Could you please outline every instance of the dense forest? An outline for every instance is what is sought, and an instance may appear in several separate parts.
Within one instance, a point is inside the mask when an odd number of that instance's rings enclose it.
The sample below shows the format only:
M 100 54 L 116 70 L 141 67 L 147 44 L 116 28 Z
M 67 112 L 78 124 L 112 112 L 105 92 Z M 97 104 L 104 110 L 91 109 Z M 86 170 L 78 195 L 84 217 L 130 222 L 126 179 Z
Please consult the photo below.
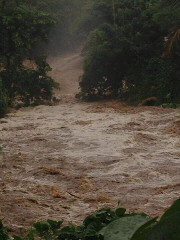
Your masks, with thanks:
M 179 68 L 180 64 L 179 53 L 179 31 L 180 9 L 179 2 L 175 1 L 130 1 L 99 1 L 92 7 L 96 11 L 99 18 L 98 27 L 92 30 L 89 35 L 84 48 L 85 53 L 84 72 L 80 84 L 83 96 L 89 98 L 96 96 L 101 97 L 109 96 L 118 97 L 125 99 L 129 99 L 136 102 L 148 97 L 157 97 L 159 103 L 171 101 L 178 101 L 180 96 L 180 81 Z
M 27 1 L 17 0 L 11 0 L 5 1 L 1 0 L 0 7 L 0 59 L 1 63 L 0 82 L 0 115 L 3 116 L 6 112 L 8 107 L 13 105 L 15 99 L 22 102 L 26 105 L 42 103 L 43 101 L 52 99 L 52 90 L 58 86 L 53 79 L 48 76 L 48 73 L 51 69 L 47 63 L 45 57 L 40 55 L 59 54 L 64 49 L 72 49 L 77 47 L 83 45 L 84 65 L 84 72 L 80 80 L 81 92 L 77 97 L 89 100 L 108 97 L 118 98 L 135 103 L 137 103 L 146 98 L 151 97 L 157 98 L 157 103 L 164 103 L 179 102 L 180 96 L 180 74 L 179 70 L 180 62 L 180 50 L 179 46 L 180 32 L 180 6 L 179 1 L 167 0 L 140 0 L 136 1 L 128 0 L 112 0 L 86 1 L 78 0 L 74 1 L 66 0 Z M 27 68 L 23 62 L 28 59 L 33 60 L 36 66 L 34 69 Z

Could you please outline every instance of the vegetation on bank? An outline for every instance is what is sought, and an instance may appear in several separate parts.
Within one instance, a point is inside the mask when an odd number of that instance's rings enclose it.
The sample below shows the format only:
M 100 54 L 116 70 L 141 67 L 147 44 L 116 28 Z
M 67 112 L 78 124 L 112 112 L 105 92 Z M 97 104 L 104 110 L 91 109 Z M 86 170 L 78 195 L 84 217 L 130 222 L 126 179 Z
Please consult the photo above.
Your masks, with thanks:
M 7 107 L 12 105 L 15 99 L 27 105 L 41 103 L 45 100 L 51 101 L 53 88 L 58 87 L 52 78 L 48 77 L 48 73 L 51 69 L 44 58 L 37 55 L 59 54 L 63 49 L 73 49 L 85 42 L 83 51 L 84 57 L 84 72 L 80 80 L 81 93 L 76 97 L 88 100 L 110 97 L 116 97 L 133 102 L 137 102 L 149 97 L 157 97 L 157 103 L 169 103 L 180 102 L 180 73 L 179 69 L 180 63 L 180 6 L 179 1 L 173 0 L 73 0 L 31 0 L 0 0 L 0 117 L 6 113 Z M 23 62 L 30 58 L 34 63 L 34 68 L 28 68 Z
M 180 63 L 180 2 L 171 0 L 99 0 L 94 3 L 92 11 L 97 13 L 96 26 L 90 33 L 85 43 L 84 52 L 85 59 L 84 64 L 84 72 L 80 80 L 81 93 L 77 97 L 89 100 L 110 97 L 117 97 L 126 100 L 130 100 L 134 102 L 141 101 L 146 98 L 153 97 L 157 97 L 157 103 L 168 103 L 180 101 L 180 73 L 179 69 Z
M 87 29 L 91 8 L 93 1 L 89 0 L 78 0 L 74 1 L 70 0 L 34 0 L 30 1 L 26 0 L 0 0 L 0 117 L 4 116 L 9 106 L 13 106 L 14 100 L 18 101 L 27 106 L 30 104 L 37 104 L 52 100 L 52 90 L 58 86 L 53 79 L 48 76 L 48 72 L 52 70 L 47 63 L 46 58 L 41 56 L 42 55 L 54 54 L 55 55 L 63 51 L 63 49 L 73 49 L 73 48 L 81 45 L 86 34 L 92 27 L 88 28 Z M 23 64 L 29 60 L 29 64 Z M 83 28 L 87 28 L 85 32 Z
M 12 106 L 15 99 L 22 102 L 27 105 L 45 100 L 51 100 L 52 96 L 52 89 L 57 86 L 53 79 L 46 75 L 51 70 L 44 57 L 38 57 L 34 58 L 31 52 L 34 47 L 47 39 L 49 31 L 56 22 L 56 21 L 53 15 L 39 10 L 35 7 L 31 7 L 26 4 L 26 1 L 18 0 L 19 1 L 11 0 L 5 1 L 1 0 L 0 5 L 0 117 L 5 114 L 8 106 Z M 24 65 L 24 61 L 29 59 L 35 63 L 34 69 Z
M 156 218 L 151 218 L 145 214 L 127 213 L 125 208 L 119 208 L 115 210 L 109 209 L 105 209 L 97 212 L 85 218 L 82 225 L 78 226 L 72 224 L 61 228 L 62 222 L 58 221 L 47 220 L 47 222 L 43 221 L 35 223 L 31 229 L 30 229 L 25 237 L 20 237 L 16 236 L 10 237 L 7 230 L 0 221 L 0 239 L 3 240 L 45 240 L 113 240 L 180 240 L 180 198 L 174 202 L 174 203 L 163 215 L 160 219 Z

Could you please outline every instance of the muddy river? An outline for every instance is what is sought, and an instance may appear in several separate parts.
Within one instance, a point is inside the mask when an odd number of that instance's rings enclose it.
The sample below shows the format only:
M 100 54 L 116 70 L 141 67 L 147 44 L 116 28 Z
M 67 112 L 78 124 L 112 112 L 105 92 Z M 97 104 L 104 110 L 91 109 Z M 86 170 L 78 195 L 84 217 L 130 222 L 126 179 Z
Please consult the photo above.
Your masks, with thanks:
M 5 119 L 0 120 L 0 137 L 3 150 L 0 160 L 0 218 L 14 233 L 25 227 L 29 227 L 32 222 L 45 219 L 63 220 L 65 224 L 70 222 L 79 223 L 89 214 L 101 208 L 110 207 L 116 208 L 119 200 L 121 200 L 121 205 L 131 211 L 144 212 L 153 216 L 159 215 L 176 199 L 180 196 L 180 110 L 164 109 L 157 107 L 129 107 L 117 101 L 86 103 L 75 100 L 74 95 L 78 90 L 78 77 L 82 71 L 82 60 L 79 52 L 56 58 L 48 58 L 53 68 L 52 75 L 61 85 L 61 89 L 55 93 L 60 98 L 60 102 L 55 106 L 41 106 L 21 109 L 10 113 Z

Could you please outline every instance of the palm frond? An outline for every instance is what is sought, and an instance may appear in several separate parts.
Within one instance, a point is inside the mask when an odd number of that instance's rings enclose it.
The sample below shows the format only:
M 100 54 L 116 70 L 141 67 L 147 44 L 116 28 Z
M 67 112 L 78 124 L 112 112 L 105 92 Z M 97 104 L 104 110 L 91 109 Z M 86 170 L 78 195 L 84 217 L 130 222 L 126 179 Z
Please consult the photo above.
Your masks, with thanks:
M 176 7 L 180 7 L 180 0 L 162 0 L 162 4 L 167 6 Z
M 172 31 L 166 39 L 165 46 L 164 55 L 171 55 L 174 51 L 175 53 L 176 48 L 180 45 L 180 26 L 178 27 Z

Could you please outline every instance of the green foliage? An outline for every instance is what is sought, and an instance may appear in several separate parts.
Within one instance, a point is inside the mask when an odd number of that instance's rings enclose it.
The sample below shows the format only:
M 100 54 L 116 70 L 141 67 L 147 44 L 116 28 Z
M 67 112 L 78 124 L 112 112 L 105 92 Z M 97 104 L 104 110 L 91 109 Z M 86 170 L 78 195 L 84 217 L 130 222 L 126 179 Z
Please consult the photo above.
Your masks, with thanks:
M 58 234 L 59 233 L 58 230 L 60 227 L 62 223 L 63 222 L 58 222 L 51 220 L 47 220 L 47 224 L 46 222 L 40 222 L 36 223 L 33 225 L 35 229 L 34 233 L 40 237 L 41 238 L 47 240 L 52 239 L 50 240 L 56 239 L 56 237 Z
M 39 10 L 33 7 L 27 7 L 23 2 L 19 1 L 14 1 L 13 0 L 14 4 L 10 3 L 10 0 L 8 0 L 0 10 L 0 21 L 1 25 L 0 29 L 1 35 L 0 49 L 3 54 L 6 58 L 9 57 L 13 57 L 13 59 L 7 59 L 7 62 L 3 62 L 5 68 L 12 62 L 20 60 L 27 54 L 28 50 L 32 49 L 35 45 L 47 39 L 50 28 L 55 24 L 55 20 L 53 16 L 47 13 L 39 11 Z
M 148 234 L 145 239 L 146 240 L 163 240 L 165 239 L 176 240 L 180 239 L 180 227 L 179 229 L 180 223 L 180 212 L 176 212 L 176 213 L 163 220 L 160 220 L 158 224 L 151 229 L 149 230 Z
M 164 108 L 172 108 L 176 109 L 177 108 L 177 104 L 173 103 L 169 102 L 171 103 L 163 103 L 161 106 Z
M 3 240 L 8 240 L 9 238 L 9 236 L 6 228 L 3 226 L 2 221 L 0 221 L 0 239 Z
M 59 235 L 59 229 L 62 223 L 62 221 L 59 221 L 47 220 L 47 222 L 43 221 L 39 222 L 33 224 L 33 228 L 32 229 L 28 231 L 27 235 L 23 238 L 14 235 L 13 238 L 13 240 L 34 240 L 38 239 L 49 240 L 56 240 L 58 235 Z
M 174 3 L 168 5 L 164 2 L 160 0 L 156 1 L 150 0 L 135 1 L 129 0 L 119 0 L 115 1 L 101 0 L 94 5 L 94 11 L 99 12 L 104 23 L 98 22 L 97 27 L 88 36 L 84 49 L 85 60 L 84 63 L 84 72 L 80 80 L 81 94 L 79 94 L 79 98 L 90 99 L 102 97 L 119 97 L 127 99 L 141 100 L 148 97 L 157 97 L 160 102 L 164 102 L 169 93 L 171 96 L 171 101 L 178 101 L 180 89 L 180 76 L 178 68 L 180 63 L 179 47 L 179 31 L 177 28 L 179 26 L 180 12 L 179 3 L 175 7 Z M 166 37 L 169 39 L 166 48 L 170 52 L 171 50 L 171 56 L 165 56 L 164 51 Z M 173 27 L 177 27 L 175 31 L 171 32 Z
M 119 63 L 122 59 L 122 55 L 118 54 L 126 51 L 125 44 L 124 42 L 124 48 L 118 49 L 113 49 L 113 46 L 116 41 L 115 33 L 113 27 L 108 24 L 104 24 L 100 29 L 94 30 L 90 35 L 86 47 L 90 49 L 85 59 L 84 66 L 84 73 L 81 80 L 80 85 L 83 92 L 88 93 L 88 95 L 92 95 L 103 96 L 108 95 L 108 93 L 117 94 L 118 89 L 122 87 L 122 80 L 123 72 L 127 67 L 125 61 L 122 67 L 122 71 L 119 71 L 120 68 Z
M 16 66 L 11 66 L 11 68 L 7 70 L 1 72 L 2 79 L 4 80 L 4 85 L 6 89 L 9 89 L 9 93 L 11 98 L 18 96 L 19 101 L 20 100 L 28 106 L 29 105 L 33 103 L 43 103 L 44 100 L 48 100 L 50 101 L 52 97 L 52 92 L 53 88 L 57 88 L 58 86 L 51 77 L 47 76 L 47 72 L 51 70 L 50 66 L 47 64 L 46 59 L 45 57 L 37 57 L 35 60 L 36 68 L 35 70 L 26 68 L 22 65 L 19 65 L 18 70 Z
M 158 97 L 159 103 L 168 103 L 173 102 L 173 100 L 177 99 L 178 91 L 176 90 L 180 87 L 179 83 L 179 79 L 176 73 L 176 68 L 175 64 L 171 62 L 171 59 L 157 58 L 151 58 L 150 60 L 148 59 L 142 63 L 135 66 L 137 67 L 131 71 L 127 76 L 128 76 L 128 86 L 130 90 L 130 94 L 131 93 L 135 92 L 139 97 L 140 95 L 142 99 L 154 96 Z
M 0 64 L 1 62 L 0 76 L 1 80 L 0 85 L 0 117 L 4 115 L 7 106 L 12 104 L 16 97 L 27 104 L 45 100 L 51 100 L 52 96 L 52 89 L 57 86 L 52 78 L 48 77 L 47 74 L 51 69 L 44 58 L 30 59 L 36 63 L 36 69 L 31 69 L 24 66 L 24 61 L 30 58 L 30 53 L 35 46 L 47 40 L 49 31 L 56 22 L 54 17 L 50 14 L 39 10 L 32 6 L 28 6 L 24 1 L 7 0 L 9 1 L 1 1 L 0 8 Z
M 165 219 L 166 218 L 170 217 L 170 216 L 179 212 L 180 212 L 180 199 L 177 199 L 172 206 L 168 209 L 166 211 L 161 218 L 161 221 Z
M 72 224 L 61 228 L 62 222 L 59 222 L 51 220 L 43 221 L 35 223 L 32 228 L 28 232 L 26 236 L 22 238 L 17 236 L 13 236 L 11 240 L 81 240 L 120 240 L 118 239 L 125 240 L 180 240 L 180 199 L 178 199 L 164 214 L 158 222 L 156 218 L 152 218 L 144 214 L 137 214 L 133 213 L 125 214 L 126 210 L 122 208 L 119 208 L 115 210 L 109 209 L 104 209 L 97 212 L 85 218 L 82 225 L 78 226 Z M 0 221 L 0 239 L 5 240 L 9 239 L 7 232 Z
M 151 220 L 148 216 L 144 215 L 133 215 L 131 216 L 127 216 L 114 221 L 107 226 L 105 231 L 104 232 L 104 240 L 119 240 L 119 239 L 123 240 L 132 239 L 137 230 Z
M 168 239 L 175 240 L 180 239 L 180 199 L 179 199 L 174 202 L 174 203 L 163 215 L 160 220 L 153 228 L 149 230 L 147 237 L 146 236 L 145 240 L 159 240 Z

